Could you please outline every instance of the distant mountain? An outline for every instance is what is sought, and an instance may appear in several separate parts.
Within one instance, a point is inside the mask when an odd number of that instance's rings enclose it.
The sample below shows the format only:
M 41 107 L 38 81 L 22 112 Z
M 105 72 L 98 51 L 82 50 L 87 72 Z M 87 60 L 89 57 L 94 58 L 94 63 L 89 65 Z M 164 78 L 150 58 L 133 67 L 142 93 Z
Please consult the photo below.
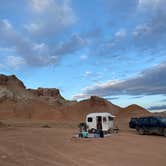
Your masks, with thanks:
M 62 97 L 59 90 L 55 88 L 46 88 L 30 89 L 26 89 L 25 84 L 14 75 L 8 76 L 4 75 L 0 75 L 0 119 L 27 119 L 40 120 L 73 121 L 84 121 L 87 114 L 94 112 L 109 112 L 116 116 L 116 122 L 122 127 L 128 125 L 128 122 L 131 117 L 137 117 L 144 116 L 152 114 L 142 107 L 138 105 L 134 104 L 129 106 L 125 108 L 122 108 L 110 102 L 105 99 L 95 96 L 91 96 L 89 99 L 83 100 L 79 102 L 75 101 L 69 101 Z
M 149 114 L 149 111 L 142 107 L 136 104 L 131 104 L 133 105 L 130 105 L 122 109 L 121 114 L 122 115 L 129 116 L 127 115 L 134 117 L 140 116 L 144 116 Z
M 114 115 L 117 115 L 121 109 L 122 108 L 118 106 L 113 104 L 105 99 L 95 96 L 91 96 L 89 99 L 83 100 L 74 104 L 70 105 L 71 106 L 66 106 L 62 108 L 65 112 L 68 118 L 71 119 L 75 120 L 79 120 L 83 121 L 88 113 L 97 112 L 109 112 Z
M 117 116 L 116 121 L 117 119 L 117 123 L 119 127 L 124 129 L 125 127 L 125 130 L 127 126 L 128 128 L 128 124 L 129 122 L 131 117 L 137 117 L 148 116 L 152 114 L 149 111 L 142 107 L 138 105 L 134 104 L 131 105 L 126 107 L 121 109 L 121 110 Z

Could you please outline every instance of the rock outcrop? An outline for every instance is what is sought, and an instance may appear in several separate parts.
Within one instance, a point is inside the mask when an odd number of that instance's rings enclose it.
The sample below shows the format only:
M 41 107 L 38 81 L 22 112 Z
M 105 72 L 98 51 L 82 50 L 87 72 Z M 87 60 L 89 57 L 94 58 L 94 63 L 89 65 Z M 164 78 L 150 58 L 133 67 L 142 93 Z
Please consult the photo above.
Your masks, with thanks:
M 56 98 L 62 97 L 61 98 L 63 97 L 61 96 L 59 90 L 55 88 L 39 88 L 37 89 L 28 89 L 29 92 L 33 94 L 33 95 L 37 97 L 44 96 Z
M 25 86 L 22 81 L 18 79 L 15 75 L 8 76 L 0 74 L 0 86 L 4 86 L 11 87 L 19 88 L 17 87 L 25 89 Z
M 15 75 L 8 76 L 4 75 L 0 75 L 0 102 L 7 100 L 11 100 L 14 101 L 20 100 L 27 99 L 27 97 L 29 97 L 27 92 L 26 91 L 25 85 L 24 85 L 22 81 L 18 79 Z
M 68 101 L 62 97 L 59 90 L 55 88 L 46 88 L 30 89 L 26 89 L 26 88 L 22 81 L 18 79 L 15 75 L 8 76 L 0 75 L 0 119 L 6 119 L 4 118 L 10 119 L 14 118 L 23 119 L 53 120 L 68 121 L 77 121 L 77 122 L 85 120 L 85 116 L 89 113 L 96 112 L 109 112 L 116 116 L 117 121 L 121 124 L 123 124 L 119 127 L 127 126 L 130 117 L 137 116 L 142 116 L 150 114 L 147 110 L 137 105 L 132 105 L 125 108 L 122 108 L 114 104 L 107 100 L 97 96 L 92 96 L 88 99 L 77 102 L 78 101 Z
M 26 88 L 22 81 L 18 79 L 15 75 L 8 76 L 4 75 L 0 75 L 0 102 L 7 100 L 14 101 L 27 101 L 32 99 L 35 100 L 42 100 L 46 102 L 48 102 L 48 104 L 61 104 L 66 103 L 66 101 L 61 95 L 58 89 L 54 88 L 46 88 L 30 89 L 26 89 Z
M 7 99 L 13 100 L 14 99 L 14 95 L 12 91 L 11 91 L 6 88 L 4 88 L 0 87 L 0 102 L 4 101 L 5 100 L 9 100 Z
M 89 101 L 92 106 L 96 105 L 107 106 L 105 105 L 109 102 L 108 101 L 104 99 L 97 96 L 91 96 L 89 100 Z

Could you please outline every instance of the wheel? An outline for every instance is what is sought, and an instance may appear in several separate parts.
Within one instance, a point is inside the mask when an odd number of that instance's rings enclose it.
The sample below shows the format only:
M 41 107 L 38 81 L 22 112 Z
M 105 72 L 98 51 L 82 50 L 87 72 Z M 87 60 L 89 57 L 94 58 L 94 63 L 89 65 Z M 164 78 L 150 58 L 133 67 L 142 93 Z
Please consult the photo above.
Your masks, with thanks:
M 140 135 L 144 135 L 145 133 L 144 129 L 142 128 L 140 128 L 138 132 L 139 132 Z
M 112 128 L 108 130 L 108 133 L 111 134 L 114 132 Z
M 164 128 L 163 133 L 163 134 L 166 138 L 166 128 Z

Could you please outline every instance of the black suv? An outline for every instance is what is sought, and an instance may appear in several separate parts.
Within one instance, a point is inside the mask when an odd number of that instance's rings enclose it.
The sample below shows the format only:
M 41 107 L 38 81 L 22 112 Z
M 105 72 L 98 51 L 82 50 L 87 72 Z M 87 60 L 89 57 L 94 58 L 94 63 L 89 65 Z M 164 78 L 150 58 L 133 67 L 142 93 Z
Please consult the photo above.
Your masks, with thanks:
M 130 128 L 136 128 L 136 130 L 137 130 L 139 134 L 143 135 L 144 134 L 157 134 L 166 136 L 166 117 L 157 117 L 152 116 L 148 117 L 134 118 L 133 119 L 132 117 L 129 123 Z

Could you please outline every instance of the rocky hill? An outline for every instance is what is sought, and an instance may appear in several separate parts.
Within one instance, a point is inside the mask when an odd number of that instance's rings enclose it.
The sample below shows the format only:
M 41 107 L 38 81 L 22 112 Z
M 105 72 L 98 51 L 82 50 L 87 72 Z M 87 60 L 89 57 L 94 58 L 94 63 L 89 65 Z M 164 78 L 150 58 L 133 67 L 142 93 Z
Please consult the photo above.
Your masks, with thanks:
M 0 75 L 0 86 L 7 86 L 9 88 L 20 88 L 25 89 L 25 86 L 22 81 L 18 79 L 15 75 L 8 76 L 1 74 Z
M 53 109 L 53 110 L 63 105 L 67 105 L 71 102 L 66 100 L 61 96 L 61 95 L 58 89 L 54 88 L 46 88 L 30 89 L 26 89 L 26 88 L 22 81 L 18 79 L 15 75 L 8 76 L 2 75 L 0 75 L 0 119 L 9 118 L 32 118 L 37 117 L 41 114 L 49 111 Z
M 26 92 L 25 87 L 22 81 L 21 81 L 14 75 L 9 76 L 1 75 L 0 76 L 0 102 L 8 100 L 16 101 L 17 100 L 26 98 L 28 94 Z
M 1 103 L 4 99 L 4 101 L 8 100 L 15 101 L 23 101 L 31 99 L 36 99 L 50 101 L 59 103 L 65 103 L 66 101 L 61 95 L 58 89 L 54 88 L 46 88 L 30 89 L 26 89 L 26 88 L 22 81 L 18 79 L 15 75 L 8 76 L 2 75 L 0 75 L 0 99 Z M 55 104 L 54 102 L 53 104 Z
M 148 111 L 144 108 L 136 104 L 131 104 L 133 105 L 130 105 L 122 109 L 120 115 L 118 116 L 124 116 L 128 117 L 129 115 L 133 117 L 144 116 L 145 114 L 149 114 L 149 111 Z
M 135 117 L 148 116 L 152 114 L 152 113 L 149 112 L 149 111 L 142 107 L 138 105 L 134 104 L 133 104 L 129 106 L 121 109 L 121 110 L 117 116 L 117 123 L 118 125 L 121 129 L 124 128 L 128 127 L 128 122 L 129 122 L 131 117 Z
M 122 124 L 127 124 L 130 118 L 131 117 L 149 115 L 150 113 L 145 109 L 137 105 L 132 105 L 125 108 L 122 108 L 110 102 L 105 99 L 95 96 L 90 97 L 89 99 L 83 100 L 79 102 L 75 101 L 69 101 L 63 98 L 60 93 L 58 89 L 54 88 L 46 88 L 30 89 L 26 89 L 26 88 L 22 81 L 18 79 L 15 75 L 8 76 L 0 75 L 0 119 L 14 119 L 12 118 L 21 119 L 43 120 L 70 121 L 83 121 L 88 113 L 95 112 L 109 112 L 116 116 L 117 116 L 116 121 Z
M 64 113 L 68 119 L 83 121 L 88 113 L 97 112 L 109 112 L 113 114 L 113 115 L 117 115 L 122 108 L 118 106 L 113 104 L 105 99 L 95 96 L 91 96 L 89 99 L 83 100 L 79 102 L 77 102 L 69 106 L 65 106 L 62 108 L 61 109 Z

